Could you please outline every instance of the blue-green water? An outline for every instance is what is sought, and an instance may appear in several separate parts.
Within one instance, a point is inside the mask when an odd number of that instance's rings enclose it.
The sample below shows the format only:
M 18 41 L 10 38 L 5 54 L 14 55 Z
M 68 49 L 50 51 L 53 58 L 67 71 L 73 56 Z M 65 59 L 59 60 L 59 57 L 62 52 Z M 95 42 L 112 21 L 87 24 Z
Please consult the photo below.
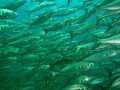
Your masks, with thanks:
M 120 71 L 120 66 L 119 68 L 120 61 L 119 56 L 120 52 L 119 48 L 120 42 L 120 38 L 119 31 L 120 33 L 119 23 L 119 19 L 120 9 L 119 4 L 120 4 L 119 0 L 69 0 L 52 0 L 1 0 L 0 3 L 0 90 L 98 90 L 120 90 L 120 79 L 119 75 Z

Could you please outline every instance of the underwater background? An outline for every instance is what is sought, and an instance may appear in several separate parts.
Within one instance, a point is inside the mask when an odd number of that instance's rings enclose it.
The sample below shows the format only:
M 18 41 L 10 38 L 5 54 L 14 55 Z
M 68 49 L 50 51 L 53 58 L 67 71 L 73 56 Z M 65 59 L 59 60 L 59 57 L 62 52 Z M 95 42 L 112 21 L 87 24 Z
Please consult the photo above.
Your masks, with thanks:
M 120 29 L 120 0 L 0 0 L 0 90 L 120 90 Z

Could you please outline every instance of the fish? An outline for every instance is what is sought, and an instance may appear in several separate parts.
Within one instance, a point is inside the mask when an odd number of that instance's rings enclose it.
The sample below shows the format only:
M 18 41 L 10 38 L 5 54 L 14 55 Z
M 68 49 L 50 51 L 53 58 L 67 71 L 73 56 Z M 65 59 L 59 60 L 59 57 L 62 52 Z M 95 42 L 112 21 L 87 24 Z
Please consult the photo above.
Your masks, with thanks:
M 41 3 L 29 9 L 21 9 L 24 11 L 28 12 L 30 14 L 33 12 L 35 12 L 42 9 L 46 7 L 54 6 L 56 3 L 55 2 L 51 2 L 47 3 L 48 2 L 44 2 L 42 3 Z
M 109 60 L 109 58 L 113 58 L 111 57 L 115 56 L 119 54 L 119 50 L 111 49 L 107 49 L 109 50 L 104 50 L 102 51 L 89 56 L 90 57 L 88 57 L 84 59 L 83 60 L 83 61 L 87 61 L 97 63 L 102 62 L 102 60 Z M 99 54 L 101 57 L 101 54 L 104 55 L 100 58 L 99 59 Z
M 13 0 L 11 1 L 5 5 L 0 5 L 0 8 L 9 9 L 10 10 L 17 11 L 19 7 L 20 7 L 26 3 L 28 1 L 26 0 L 18 0 L 17 2 Z
M 69 27 L 72 23 L 76 22 L 74 21 L 80 17 L 69 17 L 71 18 L 67 18 L 54 24 L 54 25 L 48 28 L 43 28 L 43 29 L 47 35 L 48 31 L 57 31 L 67 27 L 68 25 Z
M 120 6 L 119 8 L 119 1 L 117 0 L 116 1 L 109 3 L 108 4 L 101 7 L 100 6 L 100 10 L 119 10 Z
M 100 43 L 108 44 L 115 45 L 113 46 L 118 45 L 119 45 L 119 34 L 115 34 L 117 35 L 114 35 L 108 38 L 104 38 L 100 40 L 98 40 L 98 38 L 94 35 L 91 36 L 93 36 L 95 41 L 96 41 L 95 44 L 96 48 L 99 44 L 100 46 Z M 94 37 L 94 36 L 95 36 L 95 37 Z M 96 39 L 95 38 L 96 37 Z
M 102 18 L 115 16 L 119 14 L 120 12 L 119 10 L 115 11 L 107 12 L 105 14 L 99 17 L 100 16 L 97 16 L 98 22 L 95 24 L 98 25 L 98 24 Z
M 74 31 L 67 31 L 70 33 L 71 39 L 75 36 L 81 34 L 86 33 L 97 28 L 101 26 L 102 25 L 97 25 L 96 27 L 95 23 L 96 25 L 96 21 L 93 21 L 93 22 L 80 25 L 78 29 Z
M 78 63 L 76 62 L 70 64 L 63 68 L 58 72 L 52 72 L 53 77 L 54 76 L 58 74 L 65 76 L 69 74 L 69 75 L 78 74 L 84 71 L 86 71 L 90 69 L 94 66 L 94 63 L 89 62 L 91 63 L 87 62 L 83 62 L 85 61 L 81 62 Z M 67 73 L 70 71 L 71 71 L 71 73 Z
M 65 1 L 59 0 L 28 0 L 30 1 L 22 0 L 2 0 L 0 7 L 0 82 L 1 90 L 63 90 L 115 90 L 119 90 L 120 73 L 120 58 L 119 60 L 120 54 L 120 46 L 119 40 L 120 36 L 119 21 L 119 0 L 102 0 L 98 1 L 88 0 L 69 0 Z
M 44 63 L 48 64 L 49 65 L 54 64 L 59 61 L 62 60 L 63 56 L 61 54 L 57 53 L 52 53 L 47 56 L 46 57 L 45 59 L 44 57 Z
M 67 6 L 69 6 L 69 5 L 71 1 L 72 0 L 68 0 L 68 2 Z
M 13 19 L 17 17 L 18 16 L 20 15 L 16 12 L 8 9 L 0 9 L 0 19 L 3 19 L 1 20 L 6 19 Z
M 38 16 L 36 19 L 37 20 L 32 21 L 31 25 L 28 27 L 33 27 L 31 26 L 41 24 L 45 22 L 49 19 L 55 16 L 57 12 L 54 10 L 48 10 L 50 11 L 45 11 L 43 12 L 39 15 Z

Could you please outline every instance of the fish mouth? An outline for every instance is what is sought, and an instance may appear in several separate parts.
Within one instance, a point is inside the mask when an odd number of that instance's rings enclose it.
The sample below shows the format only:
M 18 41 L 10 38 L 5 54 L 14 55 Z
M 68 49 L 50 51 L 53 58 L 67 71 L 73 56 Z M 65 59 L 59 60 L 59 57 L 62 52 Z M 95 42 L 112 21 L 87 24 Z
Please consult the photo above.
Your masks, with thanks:
M 17 13 L 15 13 L 15 17 L 19 16 L 19 14 Z

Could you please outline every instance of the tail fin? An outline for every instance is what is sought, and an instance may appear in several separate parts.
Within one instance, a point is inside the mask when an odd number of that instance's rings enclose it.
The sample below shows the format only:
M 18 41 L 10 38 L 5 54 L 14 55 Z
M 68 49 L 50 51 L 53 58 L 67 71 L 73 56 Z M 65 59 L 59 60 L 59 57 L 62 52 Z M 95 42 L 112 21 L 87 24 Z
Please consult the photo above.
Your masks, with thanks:
M 99 37 L 91 33 L 88 33 L 93 37 L 94 41 L 94 49 L 100 45 L 100 42 Z
M 97 15 L 96 17 L 97 21 L 96 26 L 100 23 L 101 19 L 102 19 L 101 16 Z
M 70 34 L 71 42 L 72 40 L 73 39 L 75 35 L 74 31 L 66 31 Z
M 46 36 L 47 32 L 48 34 L 49 29 L 45 28 L 41 28 L 44 30 Z
M 52 76 L 53 77 L 57 75 L 59 73 L 55 72 L 51 72 Z
M 68 2 L 67 6 L 69 6 L 71 1 L 72 0 L 68 0 Z
M 109 79 L 111 79 L 112 75 L 112 70 L 105 67 L 104 67 L 106 71 L 107 71 L 109 75 Z
M 30 17 L 31 11 L 32 10 L 26 9 L 21 9 L 21 10 L 26 12 L 28 15 L 28 17 Z
M 115 18 L 112 18 L 112 22 L 109 24 L 106 32 L 107 32 L 114 27 L 115 23 L 114 25 Z
M 96 10 L 95 17 L 97 16 L 100 11 L 100 10 L 99 6 L 95 5 L 92 5 L 95 9 Z

